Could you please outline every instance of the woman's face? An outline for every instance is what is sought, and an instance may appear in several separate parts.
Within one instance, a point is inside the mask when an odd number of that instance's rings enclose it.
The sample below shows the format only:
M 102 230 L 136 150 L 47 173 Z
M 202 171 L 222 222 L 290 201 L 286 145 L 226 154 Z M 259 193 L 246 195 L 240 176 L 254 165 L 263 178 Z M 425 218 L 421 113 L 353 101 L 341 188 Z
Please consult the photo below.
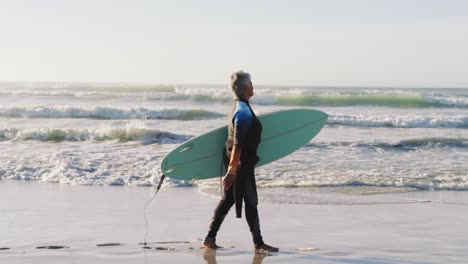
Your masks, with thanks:
M 247 86 L 245 91 L 245 95 L 246 99 L 250 99 L 254 94 L 254 90 L 253 85 L 251 80 L 250 80 Z

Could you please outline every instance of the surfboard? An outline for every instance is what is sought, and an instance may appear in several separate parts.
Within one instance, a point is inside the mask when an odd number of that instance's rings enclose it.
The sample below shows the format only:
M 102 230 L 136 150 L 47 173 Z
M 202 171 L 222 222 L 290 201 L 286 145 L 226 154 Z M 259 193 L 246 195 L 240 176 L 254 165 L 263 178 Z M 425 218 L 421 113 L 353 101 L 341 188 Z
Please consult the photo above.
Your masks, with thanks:
M 309 109 L 293 109 L 270 113 L 258 116 L 263 128 L 261 138 L 261 142 L 258 148 L 257 153 L 260 159 L 256 166 L 258 167 L 267 164 L 292 153 L 306 144 L 319 133 L 327 121 L 328 115 L 321 111 Z M 227 125 L 219 128 L 206 133 L 191 139 L 182 144 L 165 156 L 161 163 L 161 170 L 163 174 L 173 179 L 180 180 L 192 180 L 207 179 L 222 176 L 226 173 L 223 163 L 223 151 L 228 132 Z

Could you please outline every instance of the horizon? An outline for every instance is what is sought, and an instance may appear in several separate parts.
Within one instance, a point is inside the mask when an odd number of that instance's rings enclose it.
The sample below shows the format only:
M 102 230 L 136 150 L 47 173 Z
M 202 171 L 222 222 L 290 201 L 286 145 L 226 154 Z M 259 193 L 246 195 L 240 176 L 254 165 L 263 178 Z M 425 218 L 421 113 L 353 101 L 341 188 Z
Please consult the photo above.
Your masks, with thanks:
M 85 85 L 120 86 L 171 86 L 178 87 L 176 86 L 201 87 L 209 87 L 207 88 L 220 87 L 224 86 L 228 87 L 229 83 L 222 84 L 218 83 L 160 83 L 126 82 L 97 82 L 75 81 L 18 81 L 0 80 L 0 84 L 12 83 L 13 84 L 49 84 L 80 85 Z M 440 87 L 432 86 L 434 87 L 422 86 L 367 86 L 345 85 L 305 85 L 300 84 L 296 85 L 282 84 L 255 84 L 254 82 L 254 87 L 264 87 L 283 88 L 287 87 L 296 88 L 340 88 L 349 89 L 356 88 L 354 89 L 362 88 L 385 89 L 468 89 L 468 87 Z

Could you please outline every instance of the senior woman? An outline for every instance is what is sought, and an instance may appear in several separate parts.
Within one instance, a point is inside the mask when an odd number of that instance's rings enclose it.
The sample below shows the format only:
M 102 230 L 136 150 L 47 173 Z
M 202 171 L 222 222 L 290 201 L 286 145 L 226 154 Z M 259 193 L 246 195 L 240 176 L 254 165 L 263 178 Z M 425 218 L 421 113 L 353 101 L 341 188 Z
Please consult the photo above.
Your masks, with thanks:
M 210 224 L 208 233 L 203 243 L 204 247 L 215 249 L 220 248 L 216 243 L 216 235 L 224 219 L 231 207 L 235 204 L 236 213 L 236 217 L 241 218 L 243 201 L 245 204 L 245 214 L 253 239 L 254 246 L 256 252 L 276 252 L 280 249 L 265 244 L 261 235 L 259 217 L 257 207 L 258 202 L 254 168 L 259 159 L 257 155 L 257 149 L 261 139 L 262 126 L 250 106 L 249 101 L 254 94 L 254 89 L 252 83 L 250 74 L 242 71 L 239 71 L 232 74 L 230 84 L 234 97 L 233 109 L 229 119 L 228 130 L 228 135 L 224 152 L 224 162 L 227 172 L 223 180 L 223 195 L 216 208 Z

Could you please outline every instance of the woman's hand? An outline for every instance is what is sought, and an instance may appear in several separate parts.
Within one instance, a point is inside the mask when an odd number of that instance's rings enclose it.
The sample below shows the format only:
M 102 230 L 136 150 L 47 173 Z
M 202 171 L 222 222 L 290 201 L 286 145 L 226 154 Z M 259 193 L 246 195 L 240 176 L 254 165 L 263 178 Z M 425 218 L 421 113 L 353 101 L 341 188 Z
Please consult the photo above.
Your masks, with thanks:
M 223 186 L 224 190 L 226 190 L 230 188 L 233 184 L 236 178 L 236 174 L 232 172 L 227 172 L 223 180 Z

